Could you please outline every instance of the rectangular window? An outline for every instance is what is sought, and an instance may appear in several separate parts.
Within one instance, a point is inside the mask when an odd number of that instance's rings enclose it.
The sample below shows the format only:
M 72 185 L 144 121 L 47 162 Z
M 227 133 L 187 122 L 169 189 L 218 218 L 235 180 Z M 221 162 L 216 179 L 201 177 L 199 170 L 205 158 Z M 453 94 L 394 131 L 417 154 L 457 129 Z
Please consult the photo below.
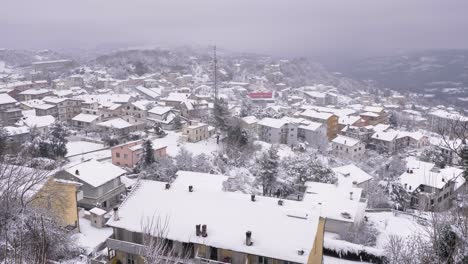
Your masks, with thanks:
M 261 264 L 268 264 L 268 258 L 261 256 L 259 256 L 258 259 L 258 263 Z
M 124 154 L 124 159 L 127 159 L 128 157 L 128 155 L 126 154 Z
M 131 254 L 127 254 L 127 264 L 135 264 L 136 262 L 134 256 Z
M 116 157 L 119 158 L 120 158 L 120 153 L 118 152 L 116 152 Z

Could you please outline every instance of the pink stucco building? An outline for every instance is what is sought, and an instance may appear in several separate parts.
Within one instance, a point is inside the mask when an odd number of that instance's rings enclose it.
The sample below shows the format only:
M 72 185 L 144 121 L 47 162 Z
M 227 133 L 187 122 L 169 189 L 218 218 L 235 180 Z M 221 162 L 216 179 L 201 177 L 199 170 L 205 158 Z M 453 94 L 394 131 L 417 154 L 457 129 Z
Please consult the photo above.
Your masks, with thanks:
M 144 149 L 143 144 L 143 140 L 137 140 L 115 146 L 111 148 L 112 158 L 112 164 L 119 166 L 122 166 L 132 168 L 137 164 L 143 154 Z M 153 146 L 154 152 L 155 157 L 159 157 L 166 156 L 166 146 Z

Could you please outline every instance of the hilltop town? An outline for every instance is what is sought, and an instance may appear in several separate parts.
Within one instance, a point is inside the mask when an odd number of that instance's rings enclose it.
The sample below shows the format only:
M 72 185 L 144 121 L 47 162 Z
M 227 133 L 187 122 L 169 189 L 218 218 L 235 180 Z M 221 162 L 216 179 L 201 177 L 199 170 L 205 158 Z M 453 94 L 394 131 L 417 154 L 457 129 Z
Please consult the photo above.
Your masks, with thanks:
M 27 260 L 38 259 L 52 263 L 260 263 L 406 263 L 416 255 L 431 264 L 434 258 L 453 259 L 453 263 L 467 262 L 468 166 L 468 119 L 466 106 L 438 105 L 437 98 L 414 91 L 397 91 L 329 72 L 323 67 L 308 60 L 233 53 L 208 49 L 197 50 L 134 49 L 109 53 L 90 59 L 67 57 L 49 50 L 31 51 L 0 50 L 0 225 L 0 263 L 33 263 Z

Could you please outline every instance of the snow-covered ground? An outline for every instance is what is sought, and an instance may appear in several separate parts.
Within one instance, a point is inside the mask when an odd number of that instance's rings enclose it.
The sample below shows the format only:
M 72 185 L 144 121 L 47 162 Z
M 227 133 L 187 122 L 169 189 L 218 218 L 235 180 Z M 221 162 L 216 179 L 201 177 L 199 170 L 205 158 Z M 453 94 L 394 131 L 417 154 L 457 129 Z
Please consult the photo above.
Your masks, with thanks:
M 80 229 L 80 233 L 73 235 L 73 238 L 76 239 L 77 244 L 85 250 L 87 254 L 93 252 L 101 243 L 105 242 L 107 238 L 111 236 L 113 232 L 111 228 L 107 227 L 103 228 L 98 228 L 91 226 L 90 220 L 81 217 L 79 220 Z
M 66 157 L 74 156 L 77 155 L 94 151 L 107 148 L 102 144 L 95 143 L 84 141 L 74 141 L 72 142 L 68 142 L 66 146 L 68 152 Z
M 153 140 L 153 144 L 154 148 L 161 146 L 167 146 L 167 154 L 173 157 L 177 155 L 181 147 L 183 147 L 193 154 L 195 155 L 202 154 L 211 155 L 217 152 L 219 145 L 216 144 L 216 138 L 214 137 L 195 143 L 186 142 L 181 138 L 182 134 L 179 132 L 168 131 L 166 136 L 162 138 L 158 138 Z
M 405 237 L 415 234 L 419 232 L 424 234 L 424 226 L 418 223 L 416 219 L 411 216 L 402 214 L 395 215 L 391 212 L 387 212 L 369 213 L 369 211 L 366 215 L 370 221 L 374 223 L 374 225 L 380 233 L 377 238 L 377 248 L 384 248 L 388 241 L 390 235 L 395 235 Z
M 281 158 L 283 158 L 296 155 L 294 151 L 288 146 L 284 144 L 280 144 L 276 145 L 278 148 L 278 156 Z M 271 146 L 272 144 L 266 142 L 260 141 L 255 141 L 254 144 L 262 147 L 262 151 L 264 151 L 268 150 Z

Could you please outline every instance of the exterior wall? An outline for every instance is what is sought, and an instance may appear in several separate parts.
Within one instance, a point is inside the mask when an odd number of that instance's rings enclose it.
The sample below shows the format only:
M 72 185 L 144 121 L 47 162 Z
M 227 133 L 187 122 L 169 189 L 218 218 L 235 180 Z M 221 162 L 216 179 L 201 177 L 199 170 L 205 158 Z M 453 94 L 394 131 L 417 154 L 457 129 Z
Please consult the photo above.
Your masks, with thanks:
M 281 143 L 281 136 L 282 128 L 275 128 L 259 125 L 258 127 L 259 139 L 266 142 L 274 144 L 278 144 Z
M 118 166 L 122 166 L 132 168 L 137 165 L 143 153 L 143 148 L 136 150 L 130 150 L 131 147 L 143 144 L 143 141 L 139 140 L 140 141 L 134 141 L 127 144 L 123 145 L 116 146 L 111 149 L 112 160 L 112 164 Z M 166 151 L 166 147 L 162 147 L 164 148 L 154 149 L 154 157 L 162 157 L 167 155 Z
M 330 141 L 336 137 L 338 133 L 338 117 L 334 115 L 328 119 L 327 122 L 327 134 L 329 141 Z
M 324 125 L 319 128 L 319 129 L 315 131 L 307 130 L 299 128 L 298 133 L 298 135 L 312 147 L 317 149 L 324 150 L 327 148 L 328 143 L 327 130 L 325 125 Z
M 58 221 L 64 226 L 75 226 L 79 227 L 78 222 L 77 195 L 77 191 L 78 187 L 74 184 L 69 184 L 57 182 L 52 178 L 47 181 L 47 182 L 35 196 L 33 204 L 51 211 L 56 216 Z
M 333 219 L 326 219 L 325 224 L 325 231 L 339 234 L 344 232 L 350 229 L 353 225 L 353 223 L 349 222 L 340 221 Z
M 360 142 L 353 146 L 349 146 L 332 142 L 332 153 L 336 156 L 341 157 L 346 159 L 359 160 L 363 158 L 364 158 L 365 151 L 365 147 L 363 143 L 361 142 Z
M 191 142 L 196 142 L 209 138 L 208 125 L 204 125 L 202 126 L 198 126 L 194 128 L 188 127 L 187 127 L 183 129 L 183 133 L 188 137 L 188 141 Z
M 425 211 L 445 211 L 451 208 L 453 200 L 456 196 L 454 189 L 454 184 L 455 183 L 451 182 L 445 185 L 442 189 L 433 188 L 428 186 L 420 186 L 417 191 L 414 191 L 411 200 L 410 206 L 417 209 Z M 463 187 L 459 188 L 463 190 Z

